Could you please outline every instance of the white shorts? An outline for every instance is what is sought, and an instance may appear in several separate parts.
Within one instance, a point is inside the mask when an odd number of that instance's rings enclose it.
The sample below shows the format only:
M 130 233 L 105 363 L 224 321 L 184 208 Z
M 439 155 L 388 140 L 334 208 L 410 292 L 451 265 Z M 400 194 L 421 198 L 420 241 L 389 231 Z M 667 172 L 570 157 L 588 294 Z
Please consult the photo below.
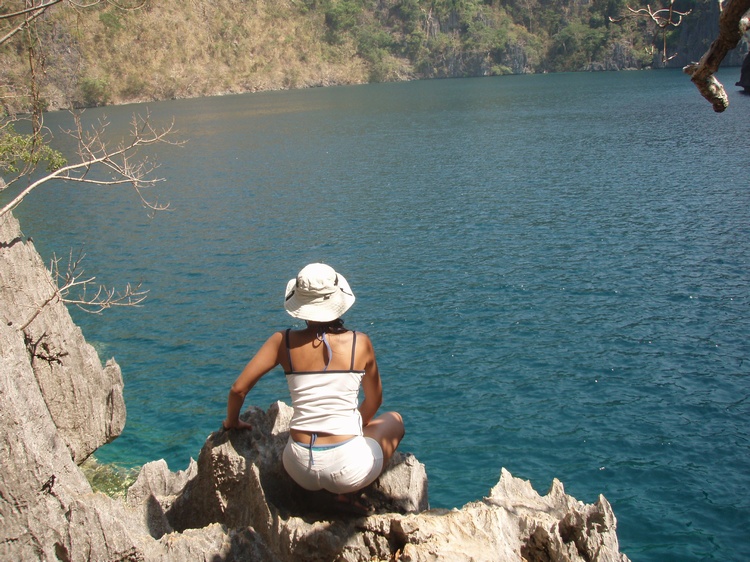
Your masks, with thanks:
M 345 442 L 322 446 L 316 445 L 312 447 L 295 442 L 290 436 L 283 453 L 283 464 L 288 474 L 302 487 L 310 491 L 327 490 L 332 493 L 341 494 L 357 491 L 367 486 L 377 479 L 383 469 L 383 452 L 377 441 L 369 437 L 357 436 Z

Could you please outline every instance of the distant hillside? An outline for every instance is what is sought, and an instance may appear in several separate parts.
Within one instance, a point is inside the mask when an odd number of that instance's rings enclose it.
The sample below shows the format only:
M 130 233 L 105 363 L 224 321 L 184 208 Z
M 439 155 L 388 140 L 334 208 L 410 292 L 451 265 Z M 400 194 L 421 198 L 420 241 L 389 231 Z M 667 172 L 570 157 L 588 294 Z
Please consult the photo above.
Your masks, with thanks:
M 627 13 L 627 0 L 151 0 L 141 9 L 126 11 L 107 3 L 83 10 L 74 10 L 65 2 L 52 9 L 37 28 L 46 61 L 42 92 L 47 108 L 78 107 L 261 90 L 431 78 L 567 71 L 636 69 L 661 66 L 661 38 L 648 18 L 627 18 L 616 24 L 608 20 Z M 668 64 L 679 67 L 700 57 L 715 34 L 718 11 L 716 0 L 676 0 L 675 7 L 694 10 L 682 26 L 668 34 L 669 51 L 680 55 Z M 20 36 L 0 50 L 0 79 L 6 87 L 2 97 L 6 110 L 23 108 L 24 98 L 12 94 L 20 90 L 28 71 Z M 740 52 L 724 64 L 741 64 Z

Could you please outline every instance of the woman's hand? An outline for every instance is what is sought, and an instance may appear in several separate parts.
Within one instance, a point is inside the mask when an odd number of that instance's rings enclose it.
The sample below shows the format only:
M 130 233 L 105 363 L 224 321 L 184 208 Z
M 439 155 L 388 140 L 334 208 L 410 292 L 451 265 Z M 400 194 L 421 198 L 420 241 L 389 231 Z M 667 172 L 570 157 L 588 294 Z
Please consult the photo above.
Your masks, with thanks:
M 224 430 L 237 429 L 252 429 L 252 425 L 248 423 L 238 419 L 233 423 L 229 422 L 226 418 L 222 423 L 222 425 Z

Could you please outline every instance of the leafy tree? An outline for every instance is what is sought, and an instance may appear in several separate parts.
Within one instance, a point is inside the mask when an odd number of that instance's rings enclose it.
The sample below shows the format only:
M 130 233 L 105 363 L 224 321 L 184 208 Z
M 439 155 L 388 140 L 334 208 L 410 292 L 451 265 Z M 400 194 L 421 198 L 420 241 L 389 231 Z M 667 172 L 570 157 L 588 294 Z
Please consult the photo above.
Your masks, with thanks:
M 83 78 L 80 83 L 80 88 L 82 95 L 82 107 L 95 107 L 108 105 L 111 100 L 111 95 L 109 89 L 109 84 L 106 79 L 96 78 Z
M 355 0 L 331 0 L 325 11 L 325 24 L 327 25 L 329 42 L 334 43 L 339 43 L 343 42 L 343 35 L 355 28 L 358 23 L 358 17 L 362 10 L 362 6 Z
M 578 20 L 566 26 L 553 38 L 552 61 L 552 70 L 561 70 L 563 66 L 572 66 L 576 70 L 587 70 L 604 43 L 605 35 L 603 30 L 589 27 Z M 556 61 L 564 61 L 559 63 Z
M 16 133 L 13 123 L 8 122 L 0 133 L 0 170 L 4 176 L 10 175 L 19 178 L 26 175 L 41 164 L 46 163 L 45 169 L 51 173 L 67 164 L 63 155 L 46 144 L 39 145 L 33 135 L 25 135 Z M 9 186 L 3 179 L 5 185 L 3 189 Z

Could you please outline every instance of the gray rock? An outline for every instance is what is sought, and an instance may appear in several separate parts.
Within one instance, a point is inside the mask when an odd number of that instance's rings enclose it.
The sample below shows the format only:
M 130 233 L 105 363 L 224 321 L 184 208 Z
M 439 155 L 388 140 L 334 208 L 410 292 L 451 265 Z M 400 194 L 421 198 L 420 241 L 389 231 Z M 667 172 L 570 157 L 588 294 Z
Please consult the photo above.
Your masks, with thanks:
M 267 551 L 251 530 L 230 531 L 215 523 L 197 532 L 172 533 L 165 516 L 155 517 L 161 507 L 152 500 L 129 505 L 93 491 L 78 465 L 97 448 L 117 436 L 125 423 L 121 372 L 113 360 L 103 367 L 94 348 L 87 344 L 62 303 L 49 297 L 55 295 L 53 282 L 33 244 L 22 236 L 18 223 L 11 215 L 0 216 L 0 404 L 0 560 L 49 560 L 78 561 L 121 560 L 229 560 L 233 559 L 268 560 Z M 190 476 L 178 474 L 168 477 L 178 487 Z M 166 495 L 172 488 L 151 483 L 153 490 Z
M 516 479 L 506 469 L 488 497 L 455 510 L 428 510 L 427 483 L 424 467 L 411 455 L 398 453 L 382 478 L 363 492 L 376 509 L 376 514 L 360 519 L 336 510 L 330 495 L 303 491 L 285 474 L 279 459 L 287 438 L 291 408 L 279 401 L 266 412 L 252 407 L 241 417 L 253 426 L 252 430 L 219 431 L 208 437 L 197 462 L 197 471 L 190 467 L 190 477 L 182 490 L 175 498 L 176 483 L 185 481 L 185 474 L 171 476 L 164 463 L 153 463 L 142 477 L 145 482 L 157 482 L 157 486 L 136 482 L 134 488 L 165 489 L 167 498 L 155 494 L 151 499 L 161 506 L 172 528 L 178 531 L 204 527 L 217 522 L 229 528 L 254 530 L 274 561 L 351 561 L 390 560 L 398 556 L 400 560 L 501 561 L 509 560 L 548 561 L 626 562 L 628 558 L 619 552 L 614 513 L 603 495 L 594 505 L 587 505 L 566 494 L 561 483 L 555 480 L 546 496 L 540 496 L 527 481 Z
M 21 329 L 52 294 L 52 281 L 33 245 L 22 237 L 17 221 L 11 215 L 0 217 L 0 403 L 0 508 L 0 558 L 5 560 L 64 559 L 71 550 L 70 519 L 77 499 L 91 493 L 91 488 L 74 460 L 83 458 L 118 434 L 124 424 L 125 414 L 119 368 L 113 363 L 103 369 L 95 351 L 85 341 L 62 304 L 50 301 L 25 329 Z
M 100 446 L 111 441 L 121 433 L 125 423 L 126 413 L 123 395 L 123 382 L 119 366 L 111 359 L 103 368 L 95 349 L 86 342 L 79 328 L 74 324 L 66 307 L 55 297 L 56 285 L 31 242 L 25 239 L 15 218 L 8 214 L 0 218 L 0 300 L 3 304 L 0 314 L 0 321 L 10 328 L 15 328 L 23 339 L 27 351 L 26 358 L 30 364 L 48 411 L 60 437 L 67 444 L 76 462 L 80 463 Z

